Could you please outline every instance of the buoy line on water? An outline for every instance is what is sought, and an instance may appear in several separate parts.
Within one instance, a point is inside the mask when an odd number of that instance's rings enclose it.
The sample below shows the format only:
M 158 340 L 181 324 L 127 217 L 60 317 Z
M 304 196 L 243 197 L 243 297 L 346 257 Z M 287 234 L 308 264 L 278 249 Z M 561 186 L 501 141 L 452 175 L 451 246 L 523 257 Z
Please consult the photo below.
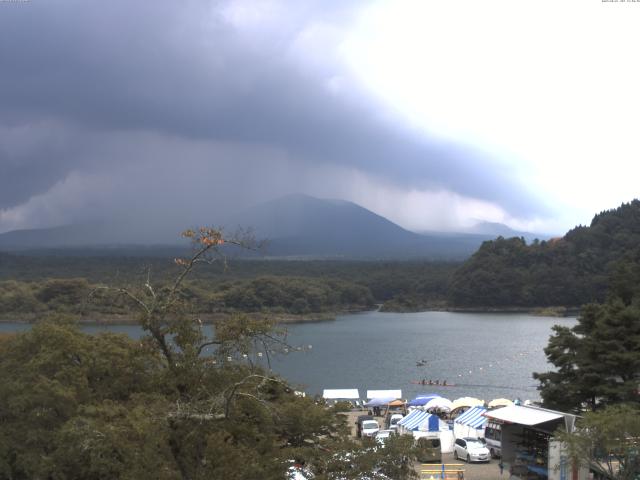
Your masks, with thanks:
M 421 381 L 412 381 L 409 383 L 422 385 L 430 387 L 463 387 L 482 388 L 497 389 L 520 390 L 526 390 L 535 389 L 538 387 L 535 385 L 531 385 L 519 387 L 520 386 L 505 386 L 501 385 L 481 384 L 459 383 L 448 383 L 444 385 L 440 383 L 440 384 L 433 383 L 429 384 L 428 382 L 423 384 Z
M 496 369 L 501 368 L 505 365 L 510 365 L 527 359 L 532 354 L 538 353 L 539 349 L 529 349 L 516 352 L 510 355 L 483 362 L 481 365 L 475 364 L 470 369 L 461 369 L 463 372 L 455 374 L 451 381 L 452 382 L 446 386 L 463 385 L 459 383 L 454 383 L 454 380 L 464 381 L 465 377 L 469 379 L 479 374 L 484 374 Z M 416 365 L 417 367 L 428 366 L 432 370 L 437 370 L 438 364 L 443 364 L 447 361 L 439 358 L 429 359 L 421 358 Z M 416 381 L 416 383 L 421 383 L 421 381 Z M 516 387 L 510 387 L 516 389 Z
M 536 385 L 532 385 L 519 387 L 513 386 L 492 385 L 486 384 L 459 384 L 459 383 L 454 386 L 461 387 L 470 387 L 481 388 L 498 389 L 521 390 L 525 390 L 536 389 L 537 387 Z

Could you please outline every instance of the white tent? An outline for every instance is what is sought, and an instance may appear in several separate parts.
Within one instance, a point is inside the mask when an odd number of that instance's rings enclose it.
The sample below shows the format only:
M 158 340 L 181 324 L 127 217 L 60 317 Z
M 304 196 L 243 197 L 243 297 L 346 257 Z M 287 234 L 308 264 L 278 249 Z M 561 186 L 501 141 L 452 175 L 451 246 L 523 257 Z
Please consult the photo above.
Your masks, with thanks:
M 463 397 L 453 400 L 452 411 L 461 407 L 469 407 L 482 406 L 484 405 L 484 401 L 480 399 L 472 397 Z
M 440 432 L 441 448 L 441 453 L 453 453 L 455 440 L 453 431 L 449 430 L 444 430 Z
M 491 409 L 495 408 L 514 405 L 514 402 L 508 399 L 504 398 L 500 398 L 490 401 L 487 406 Z
M 358 389 L 323 389 L 323 399 L 358 399 L 360 398 Z
M 387 406 L 391 401 L 392 403 L 395 399 L 396 401 L 395 397 L 377 397 L 373 398 L 364 404 L 365 407 L 380 407 Z
M 366 399 L 382 398 L 390 398 L 397 399 L 402 398 L 402 390 L 398 389 L 399 390 L 367 390 L 367 394 Z
M 430 400 L 422 407 L 425 410 L 429 410 L 435 408 L 450 411 L 453 405 L 451 401 L 445 398 L 441 397 L 437 397 Z

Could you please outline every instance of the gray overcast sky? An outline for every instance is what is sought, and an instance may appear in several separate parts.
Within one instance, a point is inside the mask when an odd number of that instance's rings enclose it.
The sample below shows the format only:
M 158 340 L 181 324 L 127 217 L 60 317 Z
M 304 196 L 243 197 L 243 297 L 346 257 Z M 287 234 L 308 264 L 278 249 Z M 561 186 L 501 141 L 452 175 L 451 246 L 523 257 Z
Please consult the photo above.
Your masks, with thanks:
M 0 231 L 106 218 L 141 217 L 176 223 L 213 223 L 225 212 L 292 192 L 353 200 L 407 227 L 417 229 L 458 229 L 478 219 L 507 222 L 514 227 L 557 232 L 636 195 L 635 185 L 628 180 L 638 167 L 638 73 L 624 52 L 635 52 L 640 5 L 611 6 L 596 0 L 543 2 L 497 1 L 456 2 L 456 10 L 433 0 L 375 2 L 246 0 L 232 1 L 54 1 L 0 2 Z M 606 176 L 608 168 L 623 168 L 625 175 Z M 597 184 L 611 185 L 595 195 Z

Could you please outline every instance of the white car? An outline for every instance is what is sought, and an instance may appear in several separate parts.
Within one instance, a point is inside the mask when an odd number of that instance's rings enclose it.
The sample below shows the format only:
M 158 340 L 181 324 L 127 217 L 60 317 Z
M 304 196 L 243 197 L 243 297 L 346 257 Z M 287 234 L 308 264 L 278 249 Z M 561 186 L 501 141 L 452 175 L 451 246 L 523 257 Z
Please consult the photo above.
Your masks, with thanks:
M 378 431 L 380 430 L 380 426 L 376 420 L 365 420 L 362 424 L 362 437 L 371 437 L 375 436 Z
M 301 466 L 297 465 L 293 465 L 288 468 L 286 476 L 286 480 L 312 480 L 314 477 L 313 473 Z
M 376 433 L 375 437 L 376 441 L 380 446 L 384 447 L 386 441 L 390 436 L 395 434 L 396 432 L 395 431 L 390 429 L 385 429 L 387 430 L 380 430 Z
M 468 462 L 476 461 L 479 462 L 490 462 L 490 452 L 485 443 L 482 439 L 466 437 L 457 439 L 456 440 L 454 446 L 454 458 L 466 460 Z
M 398 428 L 398 424 L 397 424 L 404 416 L 401 414 L 392 414 L 389 419 L 389 424 L 388 428 L 392 430 L 397 430 Z

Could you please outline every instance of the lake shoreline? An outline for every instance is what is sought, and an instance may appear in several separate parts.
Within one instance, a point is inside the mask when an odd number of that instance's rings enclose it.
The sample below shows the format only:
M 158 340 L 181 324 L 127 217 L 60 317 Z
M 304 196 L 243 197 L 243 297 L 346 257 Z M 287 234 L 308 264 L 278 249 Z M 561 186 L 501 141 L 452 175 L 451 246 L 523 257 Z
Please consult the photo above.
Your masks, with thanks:
M 258 312 L 240 313 L 222 313 L 193 315 L 201 320 L 205 324 L 213 324 L 238 314 L 242 314 L 257 319 L 267 317 L 271 319 L 277 324 L 292 324 L 307 323 L 328 322 L 335 321 L 338 316 L 366 312 L 375 310 L 354 310 L 352 311 L 328 312 L 323 312 L 304 314 L 274 314 Z M 93 314 L 89 316 L 79 316 L 69 314 L 71 318 L 81 325 L 138 325 L 140 322 L 130 315 L 114 314 Z M 4 316 L 0 317 L 0 322 L 5 324 L 9 323 L 32 324 L 50 317 L 51 313 L 41 315 L 28 314 L 17 316 Z
M 384 313 L 411 313 L 434 312 L 469 313 L 484 313 L 507 314 L 525 314 L 534 316 L 549 317 L 556 317 L 561 318 L 578 316 L 580 312 L 580 307 L 566 307 L 562 306 L 540 307 L 461 307 L 437 305 L 432 307 L 424 306 L 417 309 L 387 309 L 381 308 L 380 311 Z
M 437 312 L 465 313 L 526 314 L 534 316 L 563 318 L 579 316 L 580 308 L 556 307 L 539 307 L 535 308 L 513 307 L 445 307 L 441 306 L 416 310 L 383 310 L 376 304 L 376 308 L 340 311 L 307 313 L 308 314 L 290 314 L 262 312 L 254 312 L 212 313 L 196 315 L 205 324 L 212 324 L 238 314 L 243 314 L 256 319 L 267 317 L 273 319 L 274 323 L 286 325 L 291 324 L 320 323 L 336 321 L 337 316 L 379 311 L 383 313 L 414 313 Z M 93 314 L 89 316 L 70 315 L 81 325 L 139 325 L 138 321 L 129 315 L 117 314 Z M 32 324 L 37 322 L 43 318 L 47 318 L 52 313 L 48 313 L 43 315 L 29 314 L 17 316 L 8 315 L 0 317 L 0 323 L 15 323 Z
M 526 314 L 534 316 L 549 317 L 556 317 L 560 318 L 577 316 L 580 311 L 580 307 L 470 307 L 466 308 L 460 307 L 453 307 L 449 308 L 433 310 L 431 311 L 444 311 L 456 313 L 476 313 L 521 314 Z

